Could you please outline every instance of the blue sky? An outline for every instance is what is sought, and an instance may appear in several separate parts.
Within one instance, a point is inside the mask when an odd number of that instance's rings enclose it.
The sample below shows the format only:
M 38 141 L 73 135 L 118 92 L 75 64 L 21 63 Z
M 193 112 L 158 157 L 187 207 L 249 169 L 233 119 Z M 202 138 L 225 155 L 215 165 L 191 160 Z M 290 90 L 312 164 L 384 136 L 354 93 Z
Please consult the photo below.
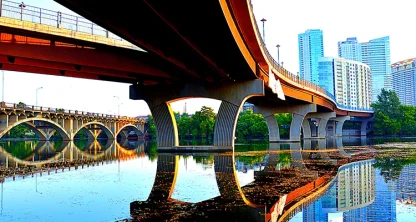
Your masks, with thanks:
M 278 1 L 272 0 L 252 0 L 256 18 L 261 29 L 260 19 L 265 18 L 266 45 L 273 56 L 277 57 L 276 44 L 280 44 L 280 61 L 284 61 L 284 67 L 295 74 L 298 70 L 298 54 L 297 35 L 307 29 L 319 28 L 323 30 L 325 56 L 337 56 L 337 42 L 350 37 L 357 37 L 360 42 L 384 36 L 390 36 L 391 46 L 391 61 L 395 62 L 413 57 L 416 50 L 415 35 L 409 21 L 413 21 L 413 8 L 408 0 L 396 0 L 393 4 L 400 7 L 393 10 L 391 1 L 381 0 L 377 1 L 373 0 L 360 1 L 356 0 L 343 1 L 323 0 L 312 1 L 308 0 Z M 24 102 L 28 104 L 35 104 L 36 94 L 36 89 L 41 86 L 44 88 L 38 91 L 38 105 L 103 113 L 118 114 L 117 106 L 121 102 L 120 115 L 134 116 L 148 114 L 150 112 L 145 102 L 128 100 L 128 84 L 124 84 L 100 81 L 75 79 L 66 77 L 59 77 L 35 74 L 20 73 L 5 71 L 5 102 Z M 220 102 L 208 99 L 194 99 L 172 103 L 173 111 L 183 112 L 185 101 L 189 114 L 199 110 L 202 105 L 208 105 L 218 110 Z M 75 14 L 52 0 L 26 0 L 24 4 Z

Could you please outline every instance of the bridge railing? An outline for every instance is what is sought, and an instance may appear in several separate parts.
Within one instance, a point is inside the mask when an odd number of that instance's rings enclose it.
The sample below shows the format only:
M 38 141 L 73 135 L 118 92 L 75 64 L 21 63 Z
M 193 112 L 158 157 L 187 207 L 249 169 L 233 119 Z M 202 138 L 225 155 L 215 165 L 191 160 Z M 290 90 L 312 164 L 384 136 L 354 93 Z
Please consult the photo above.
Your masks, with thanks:
M 319 92 L 325 95 L 335 102 L 338 108 L 350 110 L 363 111 L 373 111 L 373 109 L 367 109 L 355 107 L 346 106 L 338 103 L 336 100 L 335 96 L 331 93 L 323 88 L 309 81 L 302 78 L 298 75 L 296 75 L 290 72 L 284 68 L 277 62 L 275 60 L 271 55 L 267 48 L 263 38 L 259 38 L 261 39 L 261 44 L 260 44 L 267 58 L 272 64 L 273 68 L 276 69 L 279 73 L 292 81 L 317 92 Z M 261 36 L 259 28 L 257 24 L 257 20 L 255 19 L 255 15 L 254 15 L 252 3 L 250 2 L 249 4 L 250 12 L 254 18 L 255 30 L 257 32 L 257 36 Z
M 2 0 L 0 15 L 2 17 L 6 17 L 24 21 L 56 27 L 89 34 L 101 36 L 116 40 L 124 41 L 123 39 L 94 23 L 83 17 L 68 14 L 58 11 L 54 11 L 42 8 L 27 5 L 22 2 L 17 2 L 6 0 Z
M 134 117 L 121 116 L 117 115 L 107 114 L 97 113 L 82 111 L 73 110 L 57 108 L 49 107 L 45 107 L 39 106 L 29 105 L 22 103 L 17 103 L 19 104 L 14 103 L 0 102 L 0 108 L 7 109 L 12 109 L 30 111 L 37 111 L 53 113 L 61 114 L 78 115 L 82 115 L 92 117 L 116 118 L 122 120 L 139 120 L 138 118 Z

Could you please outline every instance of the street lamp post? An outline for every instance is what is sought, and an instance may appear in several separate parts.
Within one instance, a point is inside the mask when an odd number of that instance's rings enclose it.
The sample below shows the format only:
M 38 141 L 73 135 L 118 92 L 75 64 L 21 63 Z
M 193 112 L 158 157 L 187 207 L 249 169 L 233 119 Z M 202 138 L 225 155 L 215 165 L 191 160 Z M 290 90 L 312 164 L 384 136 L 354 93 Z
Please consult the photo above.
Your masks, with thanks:
M 280 66 L 280 51 L 279 53 L 280 45 L 278 44 L 276 45 L 277 49 L 277 57 L 278 63 Z
M 263 24 L 262 23 L 263 27 L 263 40 L 264 44 L 266 44 L 265 33 L 265 22 L 268 21 L 264 18 L 262 18 L 261 21 Z
M 120 116 L 120 98 L 118 96 L 114 96 L 112 97 L 117 98 L 118 102 L 118 116 Z
M 43 89 L 43 87 L 40 87 L 36 89 L 36 106 L 38 106 L 38 91 L 41 89 Z

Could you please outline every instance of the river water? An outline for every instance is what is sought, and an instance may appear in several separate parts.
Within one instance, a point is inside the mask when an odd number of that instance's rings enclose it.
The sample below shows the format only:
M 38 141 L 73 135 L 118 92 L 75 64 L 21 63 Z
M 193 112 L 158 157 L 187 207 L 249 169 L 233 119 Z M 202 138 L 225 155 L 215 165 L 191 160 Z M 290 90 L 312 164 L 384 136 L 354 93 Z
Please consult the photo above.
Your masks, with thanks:
M 0 141 L 1 198 L 0 221 L 207 221 L 224 221 L 226 217 L 231 221 L 416 221 L 416 165 L 411 142 L 405 154 L 385 148 L 367 148 L 366 144 L 382 143 L 383 141 L 354 138 L 332 139 L 323 140 L 306 140 L 301 143 L 284 144 L 253 142 L 235 145 L 235 153 L 157 153 L 156 143 L 143 141 L 78 141 L 72 142 Z

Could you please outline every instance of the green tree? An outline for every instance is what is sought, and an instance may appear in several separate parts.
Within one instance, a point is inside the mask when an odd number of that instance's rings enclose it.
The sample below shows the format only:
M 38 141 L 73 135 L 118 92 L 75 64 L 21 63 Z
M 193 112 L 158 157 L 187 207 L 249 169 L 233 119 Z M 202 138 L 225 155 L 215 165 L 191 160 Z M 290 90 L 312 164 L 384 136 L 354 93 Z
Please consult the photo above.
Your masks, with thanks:
M 26 137 L 26 135 L 32 132 L 31 130 L 22 124 L 19 124 L 11 129 L 10 132 L 9 137 L 12 138 L 22 138 Z
M 415 118 L 416 114 L 416 107 L 412 106 L 405 105 L 401 105 L 400 108 L 400 113 L 402 114 L 401 119 L 401 134 L 408 135 L 416 135 L 416 122 Z
M 292 114 L 290 113 L 283 113 L 279 114 L 275 114 L 275 117 L 279 127 L 279 132 L 281 137 L 288 138 L 289 138 L 290 127 L 292 119 Z
M 252 110 L 247 108 L 244 112 L 240 113 L 237 123 L 236 131 L 236 135 L 238 139 L 241 139 L 251 137 L 267 137 L 268 135 L 268 130 L 267 125 L 262 115 L 258 114 L 254 114 Z
M 401 105 L 399 99 L 397 95 L 394 91 L 382 89 L 381 94 L 377 96 L 378 101 L 372 104 L 372 106 L 374 109 L 374 133 L 378 135 L 393 135 L 398 134 L 401 130 L 401 121 L 403 120 L 403 116 L 401 113 Z
M 179 134 L 180 137 L 187 137 L 192 135 L 192 131 L 191 126 L 192 128 L 192 123 L 193 119 L 186 113 L 183 113 L 180 118 L 177 122 Z
M 192 125 L 191 123 L 192 135 L 195 137 L 199 137 L 212 138 L 212 137 L 214 133 L 214 124 L 215 126 L 216 115 L 211 107 L 203 106 L 200 111 L 195 112 L 195 113 L 192 117 Z
M 152 116 L 150 115 L 148 115 L 147 126 L 147 133 L 149 134 L 151 138 L 156 138 L 157 134 L 156 136 L 156 127 Z

